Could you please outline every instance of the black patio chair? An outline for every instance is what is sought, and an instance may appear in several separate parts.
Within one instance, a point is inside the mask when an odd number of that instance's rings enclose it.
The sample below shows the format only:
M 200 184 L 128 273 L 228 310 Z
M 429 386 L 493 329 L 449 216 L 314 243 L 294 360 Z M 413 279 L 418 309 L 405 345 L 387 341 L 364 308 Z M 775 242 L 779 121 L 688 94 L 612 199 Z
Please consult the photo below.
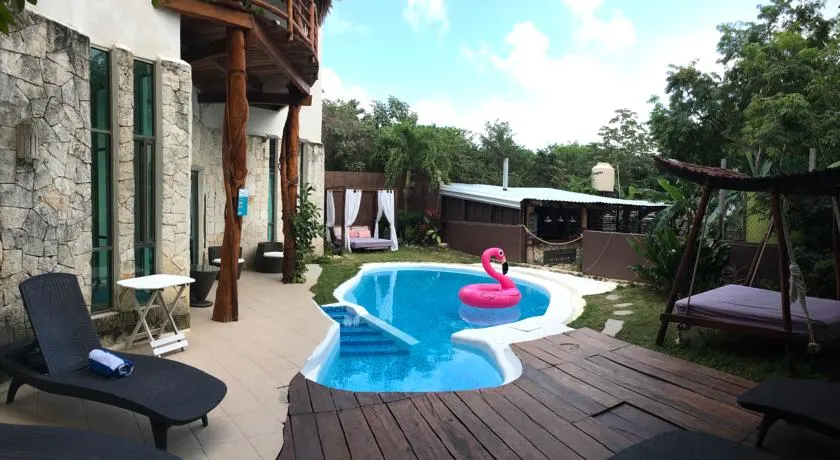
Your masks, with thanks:
M 283 269 L 283 255 L 284 246 L 282 242 L 258 242 L 255 258 L 255 268 L 257 272 L 264 273 L 282 273 Z
M 134 363 L 134 373 L 129 377 L 109 380 L 90 371 L 88 357 L 90 351 L 101 346 L 75 275 L 64 273 L 50 273 L 33 277 L 19 284 L 24 306 L 35 334 L 35 340 L 14 343 L 0 349 L 0 369 L 11 376 L 6 402 L 11 405 L 20 386 L 27 384 L 45 392 L 91 400 L 125 409 L 149 417 L 156 447 L 165 451 L 169 426 L 186 424 L 200 419 L 206 427 L 208 422 L 207 414 L 221 402 L 228 390 L 221 380 L 196 368 L 176 361 L 144 355 L 113 352 Z
M 208 258 L 210 265 L 221 267 L 221 262 L 222 246 L 209 246 L 208 249 Z M 242 259 L 242 248 L 240 245 L 239 252 L 239 259 L 238 264 L 237 279 L 240 279 L 244 265 L 244 259 Z
M 840 439 L 840 382 L 835 382 L 796 378 L 785 378 L 763 382 L 737 397 L 738 404 L 748 410 L 764 414 L 756 441 L 756 446 L 761 447 L 765 437 L 771 426 L 778 420 L 784 420 L 813 430 L 829 437 Z
M 180 458 L 164 451 L 136 442 L 113 436 L 86 430 L 54 427 L 0 424 L 0 460 L 36 459 L 57 460 L 117 459 L 126 460 L 176 460 Z

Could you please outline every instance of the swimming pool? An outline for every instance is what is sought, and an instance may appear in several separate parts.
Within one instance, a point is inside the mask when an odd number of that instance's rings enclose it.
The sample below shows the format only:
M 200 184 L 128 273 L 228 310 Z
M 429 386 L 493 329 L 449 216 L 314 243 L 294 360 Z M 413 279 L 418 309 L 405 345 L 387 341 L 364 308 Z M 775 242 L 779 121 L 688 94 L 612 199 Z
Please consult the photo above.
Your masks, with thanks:
M 476 311 L 462 305 L 458 297 L 459 289 L 468 284 L 493 282 L 486 274 L 473 268 L 464 269 L 416 266 L 366 269 L 336 293 L 347 309 L 325 307 L 328 315 L 340 324 L 340 334 L 330 346 L 329 355 L 319 370 L 306 376 L 326 386 L 353 391 L 455 391 L 498 386 L 510 379 L 511 370 L 509 362 L 507 372 L 496 353 L 483 341 L 457 338 L 473 331 L 482 332 L 497 328 L 496 323 L 519 324 L 523 319 L 544 317 L 551 302 L 549 290 L 535 283 L 513 278 L 522 294 L 522 300 L 516 309 L 493 312 L 488 317 L 486 310 Z M 385 326 L 385 336 L 376 332 L 382 330 L 378 326 Z

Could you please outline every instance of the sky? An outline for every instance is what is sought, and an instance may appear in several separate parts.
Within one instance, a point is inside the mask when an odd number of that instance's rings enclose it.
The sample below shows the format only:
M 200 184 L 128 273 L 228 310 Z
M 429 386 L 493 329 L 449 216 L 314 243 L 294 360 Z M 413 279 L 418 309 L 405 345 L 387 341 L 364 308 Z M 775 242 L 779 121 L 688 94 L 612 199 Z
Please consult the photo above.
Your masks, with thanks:
M 623 107 L 636 111 L 644 121 L 651 111 L 650 96 L 663 95 L 669 64 L 684 65 L 695 59 L 702 70 L 721 71 L 715 47 L 720 35 L 716 27 L 723 23 L 756 19 L 758 0 L 340 0 L 326 20 L 322 33 L 321 80 L 325 99 L 385 100 L 390 94 L 409 103 L 423 124 L 452 125 L 480 133 L 486 121 L 509 121 L 519 143 L 534 150 L 552 143 L 597 141 L 597 130 L 611 119 L 614 111 Z

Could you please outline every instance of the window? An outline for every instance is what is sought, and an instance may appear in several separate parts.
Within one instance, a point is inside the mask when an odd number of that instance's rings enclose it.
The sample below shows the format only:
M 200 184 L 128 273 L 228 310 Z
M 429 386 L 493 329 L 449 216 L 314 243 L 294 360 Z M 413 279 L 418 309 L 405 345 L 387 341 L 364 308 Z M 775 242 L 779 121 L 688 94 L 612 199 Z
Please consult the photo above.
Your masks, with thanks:
M 269 154 L 268 199 L 268 241 L 275 241 L 276 215 L 276 205 L 275 201 L 276 193 L 277 152 L 278 139 L 271 139 L 269 143 Z
M 155 270 L 155 160 L 154 66 L 150 62 L 134 61 L 134 155 L 135 193 L 134 213 L 135 235 L 135 270 L 136 276 L 152 275 Z
M 110 308 L 113 294 L 113 234 L 111 214 L 112 205 L 111 160 L 111 102 L 110 65 L 108 52 L 93 48 L 90 54 L 91 134 L 92 138 L 91 165 L 92 236 L 92 256 L 91 260 L 92 280 L 92 312 Z

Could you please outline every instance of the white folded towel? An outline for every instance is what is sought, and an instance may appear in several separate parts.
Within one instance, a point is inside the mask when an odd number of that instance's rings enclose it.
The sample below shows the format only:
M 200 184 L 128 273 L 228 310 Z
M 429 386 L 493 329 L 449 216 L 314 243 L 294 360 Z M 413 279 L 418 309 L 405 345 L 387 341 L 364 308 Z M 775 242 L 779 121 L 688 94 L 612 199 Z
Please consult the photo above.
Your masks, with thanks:
M 131 375 L 133 371 L 133 364 L 129 361 L 122 358 L 116 355 L 101 349 L 93 349 L 89 354 L 89 362 L 91 370 L 96 373 L 109 377 L 123 377 Z

